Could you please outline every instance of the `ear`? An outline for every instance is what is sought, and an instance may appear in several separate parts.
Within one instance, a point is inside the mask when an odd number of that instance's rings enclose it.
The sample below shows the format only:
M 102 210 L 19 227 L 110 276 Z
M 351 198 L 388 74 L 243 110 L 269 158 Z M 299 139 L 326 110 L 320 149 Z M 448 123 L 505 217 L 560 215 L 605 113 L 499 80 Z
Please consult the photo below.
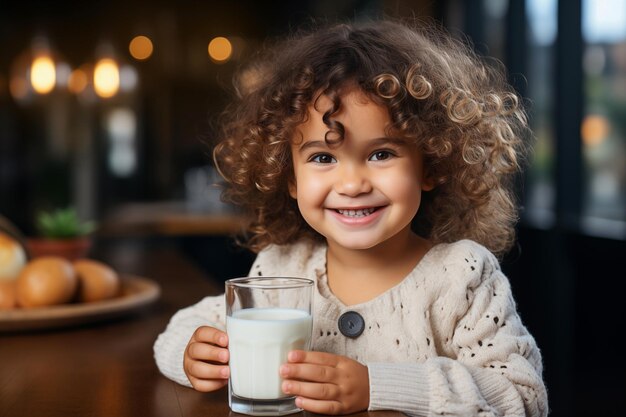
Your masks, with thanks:
M 435 187 L 435 183 L 431 176 L 426 176 L 422 178 L 421 187 L 422 191 L 430 191 L 434 189 Z
M 290 178 L 288 181 L 288 188 L 289 194 L 293 199 L 297 199 L 297 187 L 295 178 Z
M 421 178 L 421 190 L 424 191 L 430 191 L 434 189 L 435 187 L 435 181 L 431 174 L 430 173 L 428 167 L 424 166 L 422 169 Z

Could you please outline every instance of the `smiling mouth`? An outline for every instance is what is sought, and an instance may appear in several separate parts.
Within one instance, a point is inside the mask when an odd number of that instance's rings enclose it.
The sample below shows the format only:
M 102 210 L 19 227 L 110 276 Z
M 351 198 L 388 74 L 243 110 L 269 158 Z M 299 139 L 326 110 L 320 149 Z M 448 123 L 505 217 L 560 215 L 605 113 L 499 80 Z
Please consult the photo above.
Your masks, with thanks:
M 355 218 L 364 217 L 368 216 L 374 212 L 379 208 L 377 207 L 371 207 L 373 208 L 353 209 L 335 209 L 336 212 L 344 216 L 349 217 Z

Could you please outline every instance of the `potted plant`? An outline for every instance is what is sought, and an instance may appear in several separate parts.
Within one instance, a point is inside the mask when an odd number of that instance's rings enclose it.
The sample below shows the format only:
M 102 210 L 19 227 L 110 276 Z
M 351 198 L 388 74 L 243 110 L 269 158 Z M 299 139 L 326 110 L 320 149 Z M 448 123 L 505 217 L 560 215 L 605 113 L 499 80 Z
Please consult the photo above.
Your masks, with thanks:
M 59 209 L 49 212 L 40 212 L 37 216 L 35 225 L 39 236 L 34 238 L 27 239 L 27 248 L 31 257 L 46 256 L 60 256 L 70 260 L 73 260 L 85 257 L 91 248 L 92 243 L 91 234 L 95 229 L 95 223 L 89 221 L 85 222 L 80 220 L 76 210 L 72 208 L 67 208 L 63 209 Z

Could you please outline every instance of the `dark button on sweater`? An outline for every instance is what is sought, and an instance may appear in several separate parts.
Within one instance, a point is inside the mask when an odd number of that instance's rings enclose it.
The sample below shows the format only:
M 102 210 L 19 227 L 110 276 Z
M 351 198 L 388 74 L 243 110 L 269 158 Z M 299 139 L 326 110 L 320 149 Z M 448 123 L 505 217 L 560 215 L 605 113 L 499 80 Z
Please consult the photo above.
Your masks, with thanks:
M 344 336 L 352 338 L 355 338 L 361 335 L 364 330 L 365 326 L 365 322 L 362 316 L 358 313 L 354 311 L 348 311 L 341 315 L 338 320 L 338 325 L 339 329 Z

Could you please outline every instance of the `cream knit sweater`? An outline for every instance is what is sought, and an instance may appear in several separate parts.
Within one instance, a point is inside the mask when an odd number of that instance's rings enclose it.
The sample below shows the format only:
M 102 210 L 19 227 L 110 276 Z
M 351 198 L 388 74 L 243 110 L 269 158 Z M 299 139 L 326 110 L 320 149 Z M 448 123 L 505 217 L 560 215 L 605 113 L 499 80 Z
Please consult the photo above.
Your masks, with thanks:
M 474 242 L 465 240 L 450 244 L 440 244 L 433 247 L 402 282 L 374 299 L 362 304 L 347 306 L 334 296 L 327 285 L 326 272 L 326 246 L 304 242 L 288 246 L 271 246 L 260 253 L 251 269 L 250 276 L 299 276 L 316 280 L 317 291 L 314 301 L 313 349 L 350 357 L 368 366 L 370 382 L 370 410 L 398 410 L 412 416 L 546 416 L 548 412 L 547 395 L 542 379 L 542 366 L 540 353 L 533 338 L 523 325 L 517 312 L 508 281 L 501 271 L 498 262 L 488 250 Z M 154 345 L 155 358 L 160 371 L 169 378 L 183 385 L 191 386 L 183 370 L 183 352 L 196 327 L 209 324 L 224 329 L 225 308 L 223 296 L 205 298 L 195 305 L 177 312 Z M 365 331 L 355 339 L 345 337 L 338 329 L 337 318 L 346 311 L 357 311 L 365 319 Z

